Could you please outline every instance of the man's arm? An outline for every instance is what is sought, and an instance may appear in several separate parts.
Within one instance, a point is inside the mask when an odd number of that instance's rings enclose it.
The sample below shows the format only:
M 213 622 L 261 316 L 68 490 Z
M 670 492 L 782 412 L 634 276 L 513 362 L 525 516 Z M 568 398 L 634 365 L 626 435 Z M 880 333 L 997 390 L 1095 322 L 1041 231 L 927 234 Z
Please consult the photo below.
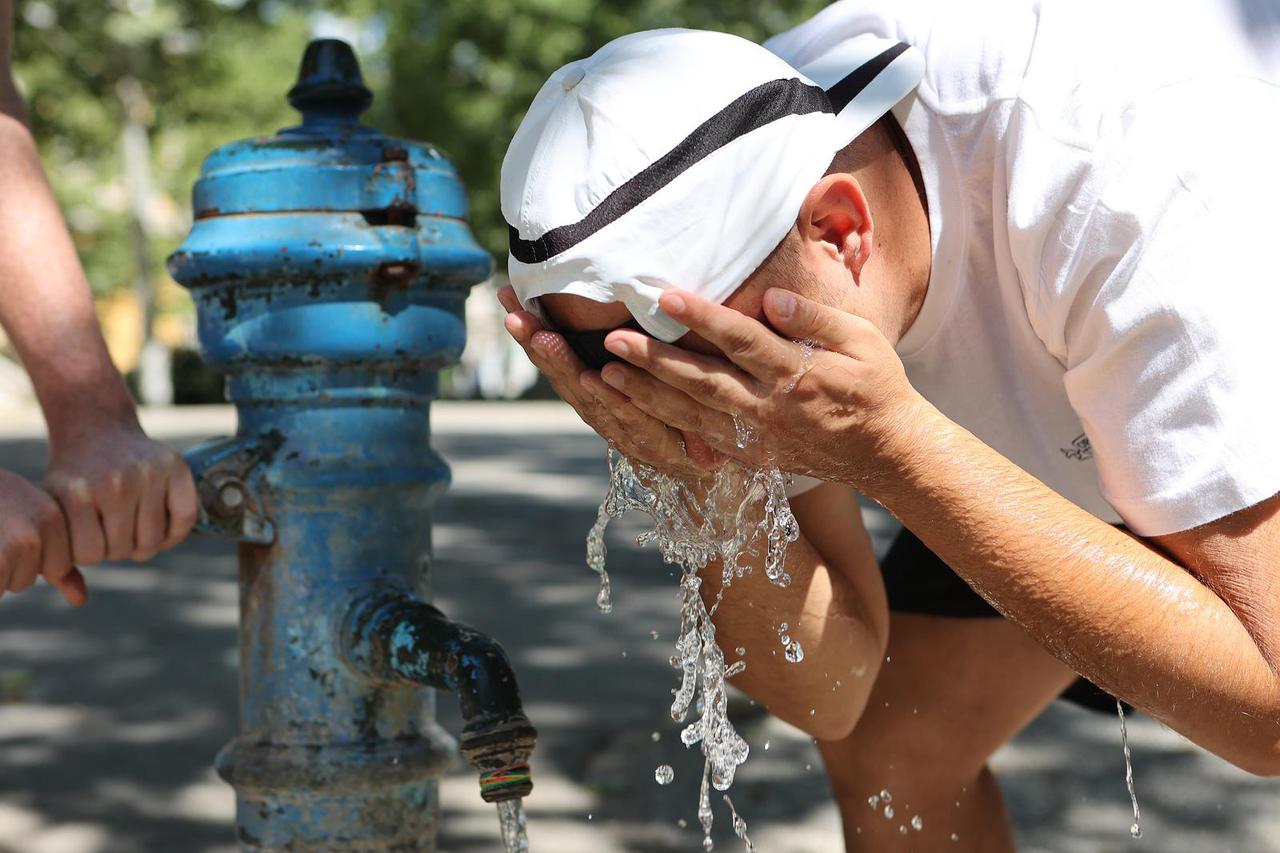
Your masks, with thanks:
M 900 461 L 867 489 L 976 590 L 1073 669 L 1245 770 L 1264 775 L 1280 775 L 1280 606 L 1280 498 L 1189 532 L 1159 538 L 1158 544 L 1203 577 L 1205 584 L 1167 556 L 1073 505 L 922 401 L 909 429 L 886 453 Z
M 625 331 L 611 333 L 605 346 L 627 343 L 625 356 L 636 368 L 611 366 L 605 380 L 625 389 L 633 404 L 675 428 L 700 430 L 712 449 L 737 457 L 731 413 L 762 437 L 746 454 L 767 454 L 789 469 L 849 483 L 886 506 L 975 589 L 1070 667 L 1242 768 L 1264 775 L 1280 775 L 1280 666 L 1276 593 L 1280 578 L 1280 498 L 1188 532 L 1160 538 L 1157 543 L 1192 570 L 1072 504 L 938 412 L 911 387 L 892 347 L 871 322 L 775 289 L 765 294 L 765 315 L 782 336 L 816 341 L 826 349 L 802 360 L 798 347 L 752 319 L 690 294 L 663 294 L 662 309 L 727 352 L 733 365 L 696 356 Z M 679 408 L 661 404 L 666 386 L 682 390 L 698 404 Z
M 883 583 L 854 491 L 841 484 L 827 483 L 793 497 L 790 503 L 803 535 L 788 548 L 786 567 L 793 583 L 782 589 L 765 577 L 762 552 L 751 559 L 752 572 L 734 580 L 713 616 L 719 644 L 729 663 L 737 659 L 734 648 L 745 647 L 746 670 L 730 681 L 783 720 L 822 740 L 838 740 L 848 735 L 861 715 L 882 662 L 888 638 L 888 609 Z M 703 573 L 702 597 L 710 608 L 721 588 L 721 565 L 715 561 Z M 805 653 L 800 663 L 786 661 L 776 627 L 785 621 L 791 638 L 801 643 Z

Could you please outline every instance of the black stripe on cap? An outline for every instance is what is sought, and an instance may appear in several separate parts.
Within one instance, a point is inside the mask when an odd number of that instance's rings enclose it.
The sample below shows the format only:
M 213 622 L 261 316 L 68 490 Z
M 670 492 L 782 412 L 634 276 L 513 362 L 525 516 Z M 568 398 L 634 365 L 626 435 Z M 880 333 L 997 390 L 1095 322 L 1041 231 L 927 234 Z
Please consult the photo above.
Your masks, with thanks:
M 521 238 L 516 227 L 509 224 L 510 253 L 522 263 L 538 263 L 563 252 L 586 239 L 640 204 L 698 162 L 741 136 L 782 118 L 819 112 L 838 113 L 899 55 L 908 48 L 906 44 L 897 44 L 865 63 L 826 91 L 795 78 L 779 79 L 760 84 L 742 95 L 700 125 L 670 151 L 613 191 L 579 222 L 553 228 L 534 241 Z
M 878 76 L 894 60 L 908 49 L 908 44 L 898 43 L 884 51 L 855 70 L 828 89 L 827 94 L 836 113 L 840 112 Z

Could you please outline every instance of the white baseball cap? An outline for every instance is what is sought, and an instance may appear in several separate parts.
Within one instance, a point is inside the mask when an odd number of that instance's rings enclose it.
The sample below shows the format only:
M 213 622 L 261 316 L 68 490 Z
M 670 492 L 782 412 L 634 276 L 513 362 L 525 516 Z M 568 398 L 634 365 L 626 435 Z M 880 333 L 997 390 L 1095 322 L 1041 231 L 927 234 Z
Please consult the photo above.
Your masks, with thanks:
M 799 70 L 752 41 L 719 32 L 667 29 L 634 33 L 609 42 L 590 57 L 564 65 L 542 86 L 508 148 L 501 171 L 501 208 L 510 229 L 509 278 L 523 306 L 545 320 L 537 298 L 557 292 L 626 305 L 642 329 L 662 341 L 674 341 L 688 330 L 661 312 L 656 301 L 666 288 L 683 288 L 717 302 L 727 299 L 776 247 L 794 223 L 805 195 L 827 170 L 834 155 L 914 90 L 924 74 L 923 54 L 906 44 L 869 35 L 848 40 Z

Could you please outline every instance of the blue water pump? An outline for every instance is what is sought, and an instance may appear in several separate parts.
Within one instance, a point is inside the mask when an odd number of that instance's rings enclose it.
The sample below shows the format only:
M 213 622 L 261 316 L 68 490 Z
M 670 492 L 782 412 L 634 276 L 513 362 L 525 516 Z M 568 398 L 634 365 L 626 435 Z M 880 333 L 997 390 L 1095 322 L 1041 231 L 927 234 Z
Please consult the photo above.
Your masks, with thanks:
M 332 39 L 310 43 L 289 99 L 303 122 L 272 137 L 236 141 L 211 153 L 194 190 L 195 225 L 169 261 L 171 273 L 196 299 L 201 357 L 227 375 L 227 393 L 240 415 L 237 435 L 204 444 L 189 453 L 201 500 L 200 530 L 240 540 L 240 715 L 238 735 L 217 757 L 218 772 L 236 789 L 238 834 L 245 851 L 434 851 L 439 815 L 437 780 L 454 757 L 455 743 L 434 721 L 433 687 L 457 692 L 465 722 L 459 746 L 480 774 L 482 795 L 490 802 L 522 797 L 531 787 L 528 764 L 536 733 L 524 715 L 512 669 L 500 645 L 450 620 L 429 604 L 432 502 L 447 488 L 450 470 L 429 444 L 429 402 L 437 394 L 439 370 L 458 361 L 465 339 L 463 304 L 470 287 L 489 276 L 492 262 L 468 230 L 465 191 L 450 163 L 430 145 L 389 138 L 358 120 L 372 100 L 350 46 Z

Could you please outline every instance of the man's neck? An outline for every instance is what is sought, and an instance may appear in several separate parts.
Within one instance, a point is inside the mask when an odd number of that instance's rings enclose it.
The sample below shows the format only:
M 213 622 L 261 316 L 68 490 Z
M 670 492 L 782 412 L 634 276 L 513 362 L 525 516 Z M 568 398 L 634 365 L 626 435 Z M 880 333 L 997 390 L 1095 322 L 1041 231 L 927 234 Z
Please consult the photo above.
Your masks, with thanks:
M 929 285 L 932 261 L 932 246 L 927 199 L 918 162 L 908 140 L 895 121 L 890 121 L 889 133 L 895 148 L 893 155 L 882 158 L 869 166 L 876 173 L 876 183 L 881 190 L 876 209 L 875 221 L 877 250 L 882 253 L 882 274 L 890 277 L 890 291 L 898 295 L 894 309 L 897 340 L 906 333 L 914 323 L 923 304 Z

